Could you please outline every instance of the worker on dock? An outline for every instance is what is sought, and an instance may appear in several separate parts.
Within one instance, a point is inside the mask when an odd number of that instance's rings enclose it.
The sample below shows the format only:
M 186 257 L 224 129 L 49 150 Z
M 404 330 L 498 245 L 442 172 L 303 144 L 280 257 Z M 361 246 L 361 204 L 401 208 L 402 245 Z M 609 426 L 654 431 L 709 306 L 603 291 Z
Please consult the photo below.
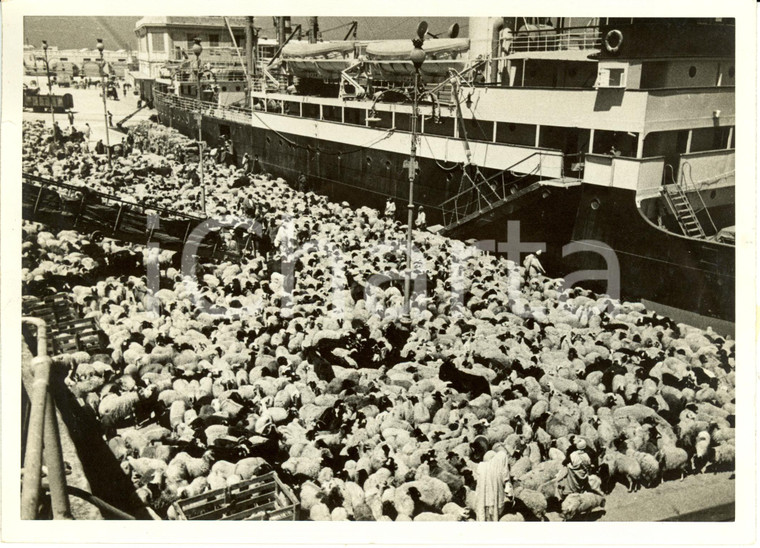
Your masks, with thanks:
M 426 215 L 423 209 L 422 204 L 418 208 L 417 216 L 415 221 L 415 225 L 417 229 L 422 231 L 426 230 L 427 226 L 426 221 Z
M 384 214 L 387 220 L 393 221 L 395 217 L 396 211 L 396 205 L 392 198 L 388 197 L 385 208 Z

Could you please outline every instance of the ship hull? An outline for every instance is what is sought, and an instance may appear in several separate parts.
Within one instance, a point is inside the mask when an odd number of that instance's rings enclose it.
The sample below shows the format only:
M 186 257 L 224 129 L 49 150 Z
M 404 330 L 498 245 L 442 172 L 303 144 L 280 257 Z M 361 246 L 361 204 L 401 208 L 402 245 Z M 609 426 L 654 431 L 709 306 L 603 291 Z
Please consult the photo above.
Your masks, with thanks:
M 613 291 L 619 286 L 620 298 L 649 301 L 733 323 L 735 307 L 734 247 L 707 241 L 682 237 L 656 227 L 641 214 L 636 204 L 634 191 L 582 183 L 574 186 L 546 187 L 494 212 L 487 217 L 453 231 L 450 235 L 463 240 L 478 239 L 487 250 L 500 242 L 508 246 L 522 244 L 523 258 L 529 243 L 543 244 L 547 252 L 543 260 L 549 274 L 563 276 L 585 270 L 607 270 L 613 279 L 612 287 L 606 280 L 581 280 L 579 284 L 601 292 Z M 312 189 L 336 201 L 345 201 L 354 206 L 367 206 L 382 210 L 388 197 L 396 199 L 398 220 L 405 220 L 409 186 L 405 167 L 406 155 L 269 130 L 244 123 L 203 116 L 203 138 L 212 146 L 218 145 L 223 135 L 232 139 L 239 162 L 245 152 L 258 159 L 264 171 L 293 182 L 303 173 Z M 429 225 L 442 224 L 441 203 L 459 191 L 461 169 L 450 169 L 429 158 L 419 158 L 420 176 L 414 187 L 414 203 L 425 207 Z M 196 114 L 179 107 L 159 102 L 157 106 L 161 121 L 189 136 L 197 136 Z M 566 244 L 595 241 L 598 250 L 567 254 Z M 611 271 L 603 253 L 599 253 L 605 246 L 613 251 L 617 261 Z M 716 216 L 732 218 L 733 204 L 719 207 Z M 509 221 L 519 221 L 519 242 L 509 232 Z M 487 178 L 497 171 L 484 169 Z

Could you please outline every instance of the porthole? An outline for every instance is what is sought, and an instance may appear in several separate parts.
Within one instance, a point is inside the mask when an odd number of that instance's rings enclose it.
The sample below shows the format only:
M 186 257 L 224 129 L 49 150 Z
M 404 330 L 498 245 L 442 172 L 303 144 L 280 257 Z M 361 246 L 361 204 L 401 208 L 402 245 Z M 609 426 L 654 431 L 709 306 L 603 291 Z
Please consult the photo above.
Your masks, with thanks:
M 372 162 L 372 159 L 369 157 L 366 158 L 366 163 L 368 167 L 371 166 Z
M 222 86 L 221 90 L 224 92 L 228 91 L 227 90 L 227 87 L 226 86 Z
M 386 168 L 386 169 L 390 170 L 392 165 L 390 161 L 391 160 L 387 160 L 385 164 Z
M 697 69 L 695 66 L 691 66 L 689 69 L 688 73 L 690 78 L 694 78 L 695 77 L 697 73 Z
M 594 198 L 590 203 L 590 205 L 591 209 L 596 210 L 598 210 L 601 204 L 600 200 L 598 198 Z
M 267 144 L 271 144 L 271 139 L 268 135 L 266 138 L 266 140 Z
M 733 66 L 731 66 L 728 71 L 728 74 L 730 78 L 734 78 L 735 74 L 735 67 Z
M 279 145 L 281 148 L 284 144 L 284 141 L 281 139 L 279 139 Z
M 712 190 L 709 195 L 710 197 L 710 199 L 715 199 L 716 195 L 717 194 L 715 190 Z

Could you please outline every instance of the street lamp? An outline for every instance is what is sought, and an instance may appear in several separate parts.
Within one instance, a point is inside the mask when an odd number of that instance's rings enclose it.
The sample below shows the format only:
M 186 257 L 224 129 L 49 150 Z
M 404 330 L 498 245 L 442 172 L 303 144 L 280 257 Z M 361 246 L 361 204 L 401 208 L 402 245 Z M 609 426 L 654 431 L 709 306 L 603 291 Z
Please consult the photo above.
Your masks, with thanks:
M 418 38 L 413 39 L 412 43 L 414 47 L 410 54 L 410 59 L 415 68 L 414 76 L 413 105 L 411 119 L 411 144 L 410 159 L 408 165 L 409 195 L 408 204 L 407 251 L 404 303 L 404 316 L 409 319 L 410 311 L 412 255 L 412 239 L 414 204 L 413 199 L 414 181 L 416 174 L 417 126 L 419 95 L 419 85 L 420 69 L 426 58 L 426 54 L 422 47 L 424 34 L 428 26 L 423 22 L 418 29 Z
M 201 82 L 201 54 L 203 50 L 200 39 L 195 37 L 192 51 L 196 57 L 196 78 L 197 84 L 198 114 L 198 140 L 199 162 L 199 176 L 201 191 L 201 208 L 204 215 L 206 214 L 206 197 L 203 170 L 203 152 L 202 129 L 202 105 Z
M 48 88 L 49 92 L 48 97 L 50 109 L 52 124 L 53 139 L 56 140 L 55 124 L 54 111 L 52 91 L 52 86 L 49 67 L 48 52 L 48 44 L 46 40 L 42 40 L 42 47 L 44 51 L 47 78 Z
M 104 44 L 102 39 L 98 38 L 96 47 L 99 52 L 100 58 L 100 68 L 102 84 L 102 91 L 104 114 L 104 118 L 106 135 L 107 155 L 109 166 L 109 168 L 112 167 L 109 128 L 108 122 L 106 81 L 105 74 Z

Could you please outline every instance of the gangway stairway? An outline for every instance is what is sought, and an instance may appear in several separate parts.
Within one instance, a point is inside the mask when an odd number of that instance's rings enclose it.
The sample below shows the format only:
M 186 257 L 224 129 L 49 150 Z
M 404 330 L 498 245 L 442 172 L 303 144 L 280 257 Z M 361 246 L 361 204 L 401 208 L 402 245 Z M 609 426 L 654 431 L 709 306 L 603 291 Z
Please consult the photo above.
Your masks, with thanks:
M 670 169 L 671 177 L 671 184 L 663 183 L 661 192 L 672 212 L 683 234 L 688 237 L 706 239 L 708 235 L 703 224 L 698 217 L 699 213 L 704 212 L 704 219 L 709 223 L 708 230 L 712 230 L 711 235 L 717 234 L 718 230 L 702 197 L 700 188 L 693 182 L 690 163 L 685 162 L 681 167 L 679 180 L 674 179 L 672 166 L 667 165 L 662 178 L 666 177 L 667 169 Z M 702 204 L 696 210 L 693 205 L 692 201 Z M 688 197 L 687 190 L 695 196 L 694 201 Z
M 691 237 L 704 239 L 706 235 L 687 196 L 679 184 L 664 186 L 664 195 L 684 235 Z
M 540 152 L 535 152 L 487 179 L 477 172 L 480 177 L 471 177 L 466 170 L 463 174 L 459 192 L 441 204 L 443 216 L 444 232 L 450 234 L 463 226 L 478 220 L 505 206 L 529 195 L 545 186 L 556 186 L 567 187 L 581 184 L 577 179 L 566 178 L 560 173 L 559 177 L 544 176 L 557 170 L 555 165 L 548 166 L 544 163 L 554 164 L 563 162 L 561 156 L 551 155 Z M 521 174 L 515 174 L 519 165 Z
M 123 124 L 125 123 L 142 110 L 148 107 L 145 103 L 143 105 L 116 123 L 115 128 L 121 131 L 124 131 Z

